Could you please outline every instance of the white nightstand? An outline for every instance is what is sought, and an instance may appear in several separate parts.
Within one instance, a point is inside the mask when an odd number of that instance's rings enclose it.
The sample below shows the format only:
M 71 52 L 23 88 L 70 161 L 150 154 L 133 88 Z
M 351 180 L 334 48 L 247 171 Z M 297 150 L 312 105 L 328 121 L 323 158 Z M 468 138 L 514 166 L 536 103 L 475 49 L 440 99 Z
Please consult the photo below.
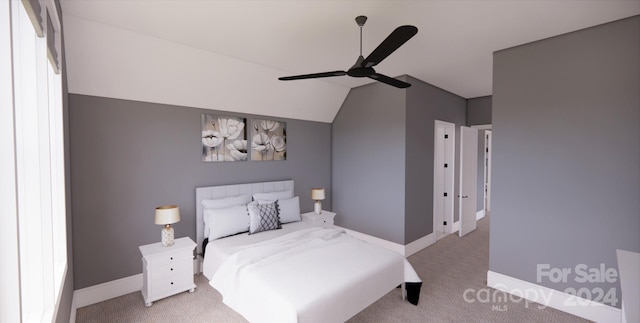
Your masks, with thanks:
M 334 218 L 336 213 L 324 210 L 322 210 L 321 214 L 315 214 L 315 212 L 310 212 L 302 214 L 303 221 L 311 225 L 324 227 L 328 228 L 332 228 L 334 224 Z
M 186 237 L 174 240 L 174 245 L 170 247 L 163 247 L 161 243 L 157 243 L 140 246 L 139 248 L 142 255 L 143 271 L 143 285 L 141 291 L 147 308 L 152 305 L 154 301 L 188 290 L 191 292 L 195 291 L 193 260 L 193 251 L 197 245 L 190 238 Z

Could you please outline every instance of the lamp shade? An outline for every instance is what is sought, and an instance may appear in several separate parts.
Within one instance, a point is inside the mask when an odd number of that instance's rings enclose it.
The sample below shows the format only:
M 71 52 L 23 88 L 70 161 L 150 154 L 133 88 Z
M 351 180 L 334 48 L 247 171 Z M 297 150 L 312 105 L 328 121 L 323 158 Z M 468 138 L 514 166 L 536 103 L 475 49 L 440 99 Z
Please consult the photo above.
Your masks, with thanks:
M 155 224 L 162 225 L 171 224 L 176 223 L 180 221 L 180 216 L 179 209 L 177 205 L 168 205 L 166 206 L 160 206 L 155 209 Z
M 325 192 L 324 188 L 313 188 L 311 191 L 311 199 L 314 200 L 318 201 L 319 200 L 324 200 L 325 198 Z

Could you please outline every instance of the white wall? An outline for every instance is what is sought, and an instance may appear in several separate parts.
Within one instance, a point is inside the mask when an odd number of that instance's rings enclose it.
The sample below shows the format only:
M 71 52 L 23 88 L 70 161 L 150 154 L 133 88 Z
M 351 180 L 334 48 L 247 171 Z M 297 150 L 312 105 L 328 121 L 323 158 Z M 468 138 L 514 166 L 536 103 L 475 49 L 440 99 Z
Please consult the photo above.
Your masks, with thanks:
M 276 79 L 289 73 L 153 37 L 152 37 L 65 14 L 63 18 L 65 23 L 65 46 L 67 58 L 68 86 L 71 93 L 219 110 L 231 110 L 240 112 L 331 123 L 350 89 L 318 80 L 284 82 Z

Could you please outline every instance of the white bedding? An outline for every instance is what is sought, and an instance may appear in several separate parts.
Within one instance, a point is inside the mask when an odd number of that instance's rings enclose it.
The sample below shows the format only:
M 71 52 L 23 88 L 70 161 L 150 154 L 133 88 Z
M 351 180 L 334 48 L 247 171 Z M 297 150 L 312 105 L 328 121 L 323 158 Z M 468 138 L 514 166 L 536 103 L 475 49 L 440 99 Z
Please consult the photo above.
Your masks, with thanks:
M 306 223 L 300 221 L 286 224 L 282 224 L 282 229 L 262 232 L 258 234 L 249 235 L 246 233 L 236 235 L 221 239 L 211 241 L 207 244 L 205 256 L 203 262 L 203 274 L 210 280 L 223 262 L 232 254 L 240 250 L 245 246 L 261 242 L 267 240 L 272 239 L 291 232 L 306 228 L 312 227 Z
M 222 294 L 223 302 L 252 322 L 343 322 L 368 306 L 403 282 L 420 282 L 419 278 L 407 260 L 398 253 L 372 245 L 348 235 L 342 230 L 311 227 L 301 221 L 283 225 L 283 229 L 264 232 L 253 235 L 244 234 L 213 241 L 207 245 L 202 272 L 210 279 L 210 284 Z

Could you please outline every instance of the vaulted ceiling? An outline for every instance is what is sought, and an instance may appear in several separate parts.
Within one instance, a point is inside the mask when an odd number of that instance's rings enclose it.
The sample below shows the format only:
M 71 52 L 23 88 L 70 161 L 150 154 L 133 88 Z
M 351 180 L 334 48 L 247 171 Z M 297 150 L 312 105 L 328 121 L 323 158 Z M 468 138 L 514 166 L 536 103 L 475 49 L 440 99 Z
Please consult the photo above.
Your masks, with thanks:
M 407 74 L 466 98 L 492 95 L 492 52 L 499 50 L 608 22 L 640 14 L 640 0 L 561 0 L 375 1 L 321 1 L 315 0 L 279 1 L 131 0 L 61 0 L 70 92 L 118 98 L 326 122 L 332 121 L 350 89 L 374 81 L 345 76 L 301 81 L 277 81 L 279 76 L 348 69 L 359 55 L 359 30 L 353 18 L 363 14 L 369 18 L 363 29 L 363 53 L 365 57 L 396 27 L 409 24 L 418 27 L 418 34 L 375 68 L 378 72 L 394 77 Z

